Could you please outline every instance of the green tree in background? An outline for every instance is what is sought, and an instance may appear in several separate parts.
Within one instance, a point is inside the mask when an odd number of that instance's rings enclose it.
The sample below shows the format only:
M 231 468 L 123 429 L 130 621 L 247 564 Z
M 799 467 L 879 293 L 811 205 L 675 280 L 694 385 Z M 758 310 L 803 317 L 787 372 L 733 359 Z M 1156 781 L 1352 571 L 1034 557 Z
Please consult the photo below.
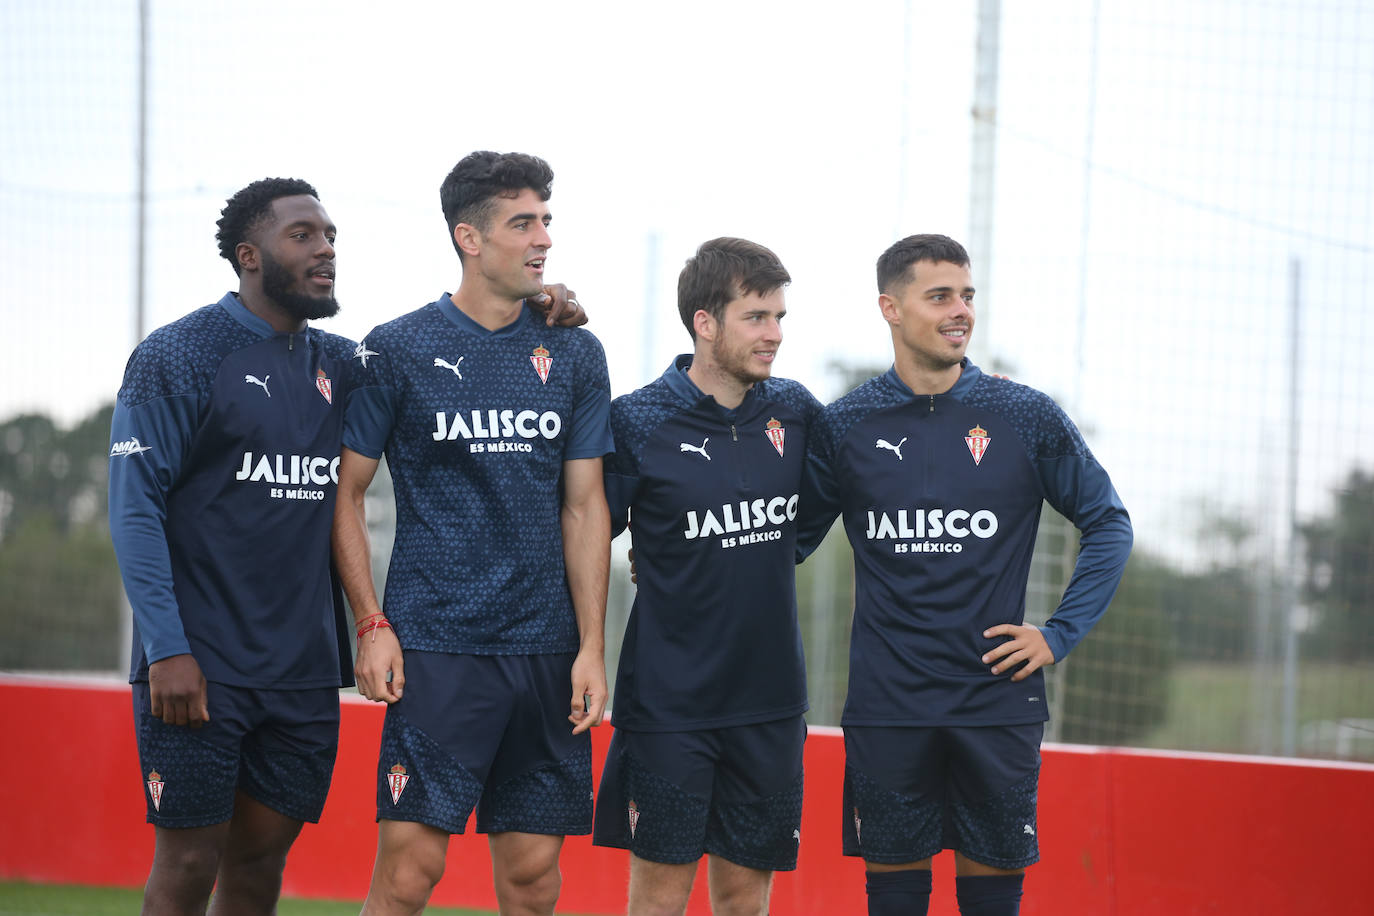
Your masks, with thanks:
M 1307 559 L 1303 594 L 1316 616 L 1304 639 L 1304 655 L 1339 662 L 1366 662 L 1374 659 L 1374 639 L 1370 638 L 1369 623 L 1374 612 L 1374 473 L 1355 468 L 1334 491 L 1334 505 L 1329 515 L 1317 519 L 1302 527 Z
M 125 665 L 120 656 L 120 615 L 121 587 L 106 520 L 108 443 L 112 407 L 104 406 L 69 430 L 62 430 L 46 415 L 21 415 L 0 424 L 0 618 L 6 622 L 6 637 L 0 641 L 0 668 L 15 670 L 115 670 Z

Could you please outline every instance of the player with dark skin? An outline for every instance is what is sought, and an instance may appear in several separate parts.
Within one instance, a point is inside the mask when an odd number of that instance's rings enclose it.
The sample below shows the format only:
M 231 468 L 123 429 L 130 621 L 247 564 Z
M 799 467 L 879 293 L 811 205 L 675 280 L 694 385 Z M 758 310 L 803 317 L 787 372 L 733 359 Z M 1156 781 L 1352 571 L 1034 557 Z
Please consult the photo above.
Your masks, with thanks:
M 304 823 L 279 812 L 238 790 L 231 819 L 207 827 L 179 828 L 156 827 L 154 858 L 145 890 L 142 912 L 147 916 L 204 913 L 216 914 L 275 913 L 287 855 Z M 307 193 L 274 199 L 270 218 L 261 220 L 234 249 L 239 271 L 238 296 L 246 308 L 280 333 L 303 332 L 308 319 L 330 317 L 339 309 L 334 297 L 336 229 L 319 200 Z M 209 721 L 206 678 L 193 654 L 185 653 L 160 659 L 147 666 L 152 715 L 169 725 L 198 728 Z M 586 316 L 572 291 L 555 283 L 532 301 L 548 311 L 548 323 L 576 326 L 586 323 Z

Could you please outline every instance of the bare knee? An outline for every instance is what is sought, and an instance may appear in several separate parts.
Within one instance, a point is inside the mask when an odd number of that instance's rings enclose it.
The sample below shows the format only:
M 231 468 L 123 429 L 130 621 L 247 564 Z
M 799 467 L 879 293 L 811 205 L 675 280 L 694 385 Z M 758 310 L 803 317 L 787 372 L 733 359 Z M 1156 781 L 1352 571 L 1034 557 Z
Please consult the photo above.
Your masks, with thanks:
M 751 868 L 735 864 L 718 856 L 712 855 L 709 867 L 710 891 L 713 913 L 717 916 L 766 916 L 773 876 L 771 871 Z
M 673 865 L 653 862 L 632 855 L 631 859 L 628 913 L 632 916 L 682 916 L 686 909 L 692 888 L 697 866 L 697 862 Z
M 146 916 L 191 911 L 203 911 L 214 887 L 228 827 L 224 824 L 205 828 L 179 829 L 157 828 L 154 856 L 146 886 L 142 913 Z
M 368 896 L 363 908 L 363 914 L 409 914 L 421 912 L 444 872 L 449 835 L 431 826 L 416 823 L 383 820 L 380 825 L 377 857 Z
M 536 916 L 553 913 L 561 890 L 561 873 L 558 862 L 563 837 L 510 833 L 491 834 L 489 841 L 492 855 L 494 886 L 502 916 Z

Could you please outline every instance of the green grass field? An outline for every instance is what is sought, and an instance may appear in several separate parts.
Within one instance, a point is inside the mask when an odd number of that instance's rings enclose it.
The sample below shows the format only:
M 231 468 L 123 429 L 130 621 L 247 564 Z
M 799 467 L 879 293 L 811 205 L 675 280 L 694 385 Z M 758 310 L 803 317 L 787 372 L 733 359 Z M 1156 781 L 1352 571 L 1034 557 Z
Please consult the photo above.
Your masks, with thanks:
M 83 887 L 63 885 L 32 884 L 19 882 L 0 882 L 0 916 L 116 916 L 127 916 L 139 912 L 142 896 L 141 889 Z M 278 908 L 278 916 L 356 916 L 360 908 L 360 901 L 349 902 L 283 899 Z M 432 907 L 425 911 L 434 916 L 490 916 L 491 911 Z

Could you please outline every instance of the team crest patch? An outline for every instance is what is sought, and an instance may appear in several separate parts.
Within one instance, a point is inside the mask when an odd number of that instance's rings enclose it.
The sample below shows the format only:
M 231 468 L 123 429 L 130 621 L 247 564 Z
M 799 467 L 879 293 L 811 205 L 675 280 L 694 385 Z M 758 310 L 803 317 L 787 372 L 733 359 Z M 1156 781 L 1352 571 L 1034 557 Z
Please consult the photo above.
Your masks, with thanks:
M 770 418 L 765 427 L 765 434 L 780 456 L 783 456 L 784 452 L 785 429 L 780 422 L 775 418 Z
M 990 443 L 987 431 L 980 426 L 976 426 L 968 431 L 965 441 L 976 465 L 979 465 Z
M 861 842 L 861 819 L 857 807 L 853 808 L 853 820 L 855 828 L 856 841 Z
M 547 379 L 551 368 L 552 360 L 548 349 L 541 345 L 535 348 L 530 358 L 535 370 L 541 379 L 541 383 L 547 383 Z
M 315 381 L 315 385 L 326 401 L 332 404 L 332 382 L 322 369 L 317 369 L 317 375 Z
M 635 801 L 631 800 L 628 803 L 628 820 L 632 840 L 635 836 L 636 831 L 640 813 Z
M 398 763 L 392 767 L 386 777 L 389 790 L 393 801 L 393 805 L 397 804 L 410 779 L 405 767 Z
M 151 770 L 147 776 L 146 785 L 153 804 L 156 811 L 160 811 L 160 803 L 165 783 L 163 781 L 160 775 L 156 770 Z

